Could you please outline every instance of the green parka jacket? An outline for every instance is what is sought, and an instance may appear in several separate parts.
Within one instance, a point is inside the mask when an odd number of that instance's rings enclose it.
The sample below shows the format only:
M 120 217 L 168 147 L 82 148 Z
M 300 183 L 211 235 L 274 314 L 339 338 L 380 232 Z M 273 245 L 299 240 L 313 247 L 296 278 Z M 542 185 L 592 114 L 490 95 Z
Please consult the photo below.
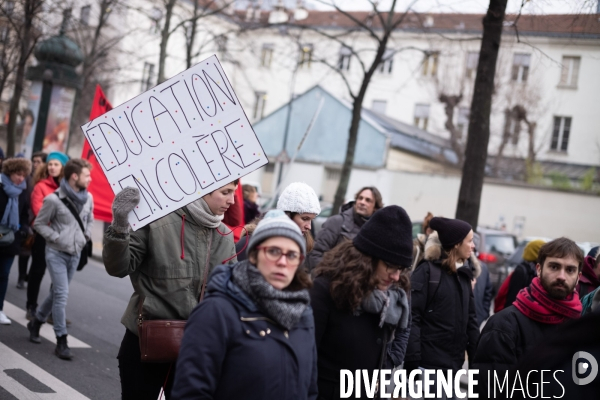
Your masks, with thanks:
M 134 289 L 133 293 L 121 321 L 126 328 L 137 335 L 138 310 L 140 297 L 144 296 L 142 313 L 144 320 L 161 319 L 172 319 L 187 320 L 198 301 L 207 264 L 210 271 L 230 258 L 226 263 L 231 264 L 237 262 L 233 235 L 222 235 L 231 231 L 222 223 L 217 230 L 196 224 L 189 214 L 187 207 L 183 207 L 134 232 L 122 234 L 116 232 L 111 225 L 104 235 L 103 259 L 106 270 L 110 275 L 122 278 L 129 275 Z

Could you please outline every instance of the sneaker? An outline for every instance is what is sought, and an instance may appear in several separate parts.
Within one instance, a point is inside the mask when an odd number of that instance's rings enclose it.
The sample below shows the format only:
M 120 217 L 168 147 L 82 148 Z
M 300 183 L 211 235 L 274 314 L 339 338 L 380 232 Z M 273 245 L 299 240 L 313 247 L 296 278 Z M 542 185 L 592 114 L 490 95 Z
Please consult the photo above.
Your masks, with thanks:
M 11 324 L 11 320 L 1 311 L 0 312 L 0 324 L 3 325 L 9 325 Z
M 16 286 L 18 289 L 22 289 L 26 288 L 25 280 L 21 279 L 19 280 L 18 281 L 18 282 Z

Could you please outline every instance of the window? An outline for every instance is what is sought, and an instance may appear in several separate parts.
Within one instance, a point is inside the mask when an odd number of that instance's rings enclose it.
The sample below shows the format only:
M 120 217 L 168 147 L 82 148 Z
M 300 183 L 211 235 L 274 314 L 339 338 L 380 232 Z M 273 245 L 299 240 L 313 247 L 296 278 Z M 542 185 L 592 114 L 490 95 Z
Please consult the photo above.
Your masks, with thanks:
M 520 82 L 526 82 L 527 80 L 530 64 L 531 54 L 516 53 L 514 55 L 512 69 L 511 77 L 513 81 Z
M 15 2 L 13 1 L 6 1 L 3 6 L 5 14 L 8 16 L 10 16 L 13 14 Z
M 424 130 L 428 130 L 427 129 L 429 114 L 430 104 L 416 104 L 415 107 L 414 121 L 414 125 Z
M 215 38 L 215 42 L 217 47 L 217 51 L 221 58 L 224 58 L 227 51 L 227 46 L 228 38 L 223 35 L 219 35 Z
M 312 62 L 313 46 L 312 44 L 304 44 L 300 49 L 299 69 L 300 68 L 310 68 Z
M 555 116 L 551 144 L 550 148 L 557 151 L 566 152 L 568 147 L 568 142 L 570 134 L 572 118 L 570 117 L 563 117 Z
M 270 43 L 266 43 L 262 45 L 261 56 L 261 66 L 263 67 L 270 68 L 272 60 L 273 50 L 274 46 Z
M 386 49 L 385 53 L 379 66 L 378 69 L 380 73 L 390 74 L 392 73 L 393 65 L 394 50 L 388 49 Z
M 256 120 L 260 119 L 263 117 L 267 96 L 265 92 L 255 92 L 255 103 L 253 113 L 253 118 Z
M 578 77 L 581 58 L 577 57 L 563 56 L 562 61 L 562 67 L 561 76 L 559 84 L 560 86 L 571 87 L 577 87 Z
M 141 84 L 141 91 L 144 92 L 151 88 L 153 86 L 152 84 L 152 80 L 154 72 L 155 65 L 151 63 L 145 62 L 144 61 L 143 74 Z
M 382 114 L 385 114 L 387 105 L 387 101 L 383 100 L 373 100 L 372 105 L 372 111 Z
M 350 68 L 351 56 L 351 49 L 345 46 L 342 46 L 340 50 L 338 64 L 338 69 L 343 70 L 349 70 Z
M 477 68 L 479 56 L 479 52 L 468 52 L 467 54 L 466 67 L 466 77 L 469 78 L 474 78 L 476 75 Z
M 466 107 L 460 107 L 458 111 L 457 121 L 457 125 L 456 125 L 459 132 L 459 139 L 467 136 L 469 120 L 470 109 Z
M 161 29 L 160 22 L 162 18 L 163 14 L 161 9 L 157 7 L 153 7 L 153 8 L 150 13 L 150 17 L 152 21 L 152 27 L 151 29 L 152 33 L 159 33 Z
M 425 56 L 424 61 L 423 59 L 422 74 L 424 76 L 436 76 L 438 64 L 439 52 L 435 51 L 436 52 L 428 52 Z
M 82 7 L 81 6 L 80 15 L 80 23 L 85 26 L 89 26 L 89 21 L 91 9 L 91 5 L 87 5 Z

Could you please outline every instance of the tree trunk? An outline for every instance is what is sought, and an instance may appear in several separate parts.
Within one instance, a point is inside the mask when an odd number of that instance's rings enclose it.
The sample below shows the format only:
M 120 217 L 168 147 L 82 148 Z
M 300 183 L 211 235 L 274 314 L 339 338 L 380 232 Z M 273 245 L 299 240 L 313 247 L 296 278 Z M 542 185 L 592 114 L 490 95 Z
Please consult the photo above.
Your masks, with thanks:
M 456 213 L 456 218 L 466 221 L 475 229 L 477 228 L 485 170 L 490 132 L 490 117 L 495 74 L 498 54 L 500 45 L 507 0 L 490 0 L 490 4 L 486 15 L 483 20 L 483 35 L 471 108 L 467 142 L 461 183 Z
M 190 19 L 191 25 L 190 30 L 189 37 L 190 38 L 186 37 L 186 68 L 190 68 L 192 65 L 193 53 L 193 49 L 195 42 L 196 30 L 197 32 L 198 14 L 199 2 L 194 0 L 194 7 L 193 16 L 191 20 Z
M 157 84 L 166 81 L 165 72 L 165 63 L 167 55 L 167 47 L 168 41 L 170 37 L 170 24 L 176 0 L 167 0 L 165 3 L 165 20 L 161 34 L 160 50 L 159 59 L 159 67 Z
M 25 69 L 27 61 L 31 53 L 32 48 L 32 34 L 33 22 L 35 15 L 39 9 L 40 0 L 25 0 L 24 7 L 24 15 L 22 29 L 22 34 L 20 42 L 20 52 L 16 72 L 13 95 L 10 103 L 9 112 L 9 118 L 7 126 L 7 142 L 6 157 L 12 157 L 15 153 L 15 131 L 17 118 L 19 111 L 19 105 L 24 86 Z
M 354 158 L 361 118 L 363 102 L 371 79 L 375 71 L 381 62 L 385 52 L 390 33 L 386 32 L 380 43 L 374 60 L 371 66 L 364 76 L 358 95 L 353 100 L 352 119 L 350 128 L 346 154 L 341 172 L 340 181 L 334 198 L 334 202 L 332 210 L 332 215 L 338 214 L 341 206 L 344 202 L 347 190 L 352 167 L 354 162 Z
M 456 95 L 452 95 L 440 94 L 439 99 L 445 106 L 446 121 L 445 126 L 451 135 L 450 140 L 451 146 L 457 157 L 459 166 L 462 167 L 464 160 L 464 146 L 460 139 L 462 139 L 459 131 L 454 124 L 453 119 L 455 107 L 462 101 L 462 94 Z

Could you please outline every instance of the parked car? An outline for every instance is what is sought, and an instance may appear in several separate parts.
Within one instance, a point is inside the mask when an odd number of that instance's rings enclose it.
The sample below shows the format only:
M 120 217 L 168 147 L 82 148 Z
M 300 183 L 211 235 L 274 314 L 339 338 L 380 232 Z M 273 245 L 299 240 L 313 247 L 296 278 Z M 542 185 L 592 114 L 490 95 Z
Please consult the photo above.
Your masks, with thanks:
M 517 238 L 514 234 L 504 231 L 479 227 L 477 231 L 482 239 L 478 249 L 478 258 L 487 265 L 490 275 L 490 281 L 496 293 L 507 274 L 506 261 L 510 256 L 514 254 L 518 244 Z
M 312 225 L 312 232 L 315 237 L 322 227 L 325 221 L 331 216 L 332 210 L 332 204 L 328 203 L 321 203 L 321 213 L 313 220 Z

